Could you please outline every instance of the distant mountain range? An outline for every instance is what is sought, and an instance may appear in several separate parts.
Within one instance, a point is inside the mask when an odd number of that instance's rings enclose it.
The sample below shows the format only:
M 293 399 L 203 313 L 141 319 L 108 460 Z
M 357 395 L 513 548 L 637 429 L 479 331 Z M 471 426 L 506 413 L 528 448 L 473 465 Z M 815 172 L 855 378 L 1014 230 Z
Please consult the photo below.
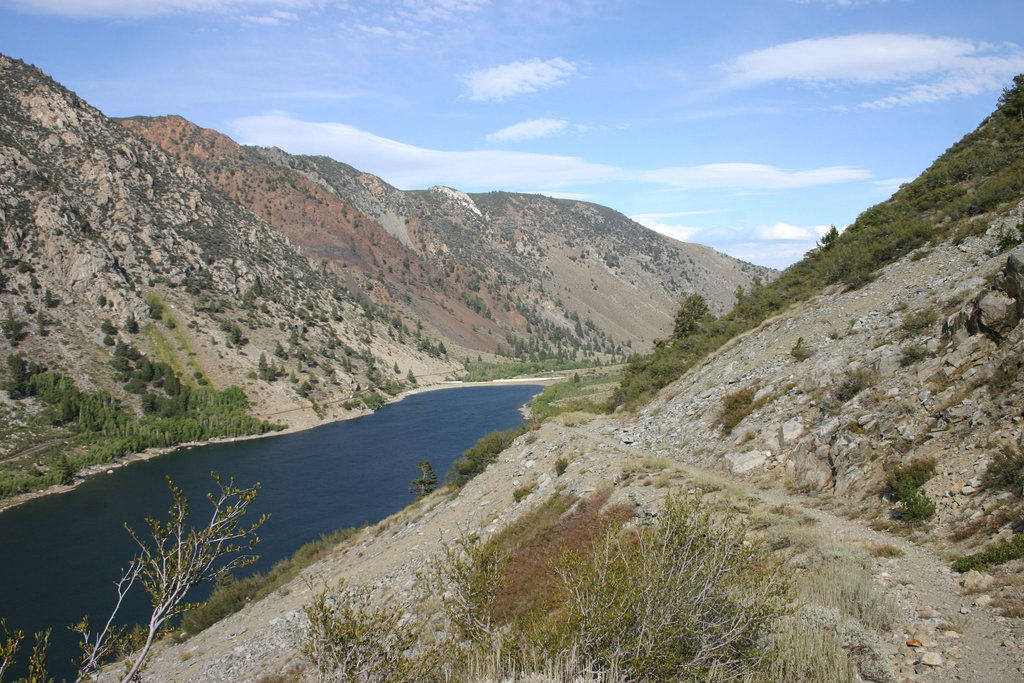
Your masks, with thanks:
M 651 231 L 607 207 L 534 195 L 497 192 L 473 195 L 440 186 L 424 191 L 399 191 L 379 178 L 323 156 L 293 156 L 276 149 L 241 146 L 223 135 L 174 117 L 122 119 L 122 124 L 196 170 L 214 186 L 273 225 L 315 263 L 325 263 L 352 291 L 428 324 L 439 335 L 469 349 L 508 353 L 573 356 L 579 351 L 627 354 L 629 345 L 642 350 L 668 331 L 680 294 L 699 292 L 718 313 L 730 308 L 736 287 L 771 278 L 774 271 L 735 260 L 700 245 L 681 243 Z

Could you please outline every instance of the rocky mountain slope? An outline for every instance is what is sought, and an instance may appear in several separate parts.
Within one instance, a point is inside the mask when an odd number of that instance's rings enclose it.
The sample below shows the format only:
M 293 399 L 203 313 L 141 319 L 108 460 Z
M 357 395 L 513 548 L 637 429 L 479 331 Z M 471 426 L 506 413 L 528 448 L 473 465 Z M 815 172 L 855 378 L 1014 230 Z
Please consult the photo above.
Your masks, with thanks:
M 293 156 L 279 150 L 240 146 L 225 136 L 174 116 L 162 118 L 135 117 L 121 122 L 199 172 L 214 185 L 262 217 L 287 236 L 315 262 L 326 262 L 354 290 L 379 304 L 391 306 L 423 320 L 460 346 L 517 355 L 572 356 L 581 351 L 625 354 L 643 350 L 668 331 L 680 294 L 698 292 L 705 296 L 716 313 L 729 309 L 737 286 L 748 288 L 754 279 L 770 280 L 771 270 L 743 263 L 698 245 L 680 243 L 650 231 L 611 209 L 588 203 L 501 192 L 471 195 L 446 187 L 403 193 L 377 177 L 325 157 Z
M 407 323 L 400 323 L 346 288 L 332 273 L 314 265 L 282 233 L 213 187 L 197 173 L 109 119 L 34 68 L 0 56 L 0 312 L 3 322 L 0 357 L 17 357 L 71 377 L 81 392 L 105 392 L 139 412 L 157 362 L 175 371 L 178 383 L 221 390 L 239 384 L 259 415 L 280 423 L 303 424 L 348 412 L 344 406 L 364 408 L 357 394 L 368 389 L 397 387 L 415 377 L 434 382 L 457 369 L 439 350 L 442 346 Z M 65 428 L 52 429 L 31 402 L 8 400 L 18 392 L 5 385 L 0 457 L 12 455 L 27 445 L 65 436 Z
M 898 681 L 1016 681 L 1024 672 L 1024 560 L 1020 542 L 1024 512 L 1024 376 L 1024 260 L 1020 157 L 1004 150 L 1017 148 L 1024 111 L 1023 78 L 993 117 L 890 202 L 868 210 L 852 241 L 880 223 L 890 229 L 872 239 L 882 266 L 840 264 L 842 246 L 797 265 L 793 272 L 806 274 L 824 260 L 832 284 L 808 297 L 795 297 L 775 315 L 702 357 L 637 411 L 605 415 L 567 413 L 516 439 L 491 467 L 463 488 L 436 493 L 336 548 L 290 585 L 182 644 L 169 645 L 152 665 L 151 680 L 254 680 L 268 672 L 311 678 L 316 674 L 298 648 L 308 628 L 302 609 L 319 589 L 341 579 L 370 588 L 380 605 L 387 595 L 408 619 L 428 618 L 444 595 L 431 594 L 423 575 L 442 560 L 445 544 L 465 537 L 498 538 L 562 494 L 578 501 L 600 492 L 603 510 L 625 504 L 638 527 L 656 523 L 666 494 L 697 497 L 706 508 L 748 519 L 750 539 L 768 539 L 772 558 L 795 583 L 797 602 L 786 632 L 811 631 L 839 648 L 791 680 L 840 680 L 823 667 L 848 660 L 857 668 L 845 680 Z M 984 170 L 963 178 L 956 169 L 965 163 Z M 869 574 L 856 590 L 847 584 L 859 570 Z
M 342 545 L 289 586 L 181 644 L 168 646 L 152 664 L 149 680 L 254 680 L 271 672 L 311 675 L 310 665 L 297 651 L 305 628 L 302 608 L 317 590 L 343 579 L 390 597 L 411 613 L 420 608 L 423 567 L 438 557 L 443 543 L 462 536 L 493 537 L 559 494 L 583 498 L 597 491 L 611 491 L 603 507 L 626 504 L 640 521 L 654 519 L 667 493 L 704 496 L 705 503 L 742 511 L 781 548 L 797 549 L 786 568 L 798 579 L 815 568 L 807 553 L 857 552 L 874 577 L 874 589 L 895 611 L 888 625 L 871 636 L 833 624 L 865 681 L 1013 680 L 1024 672 L 1024 623 L 1017 619 L 1024 604 L 1019 562 L 964 577 L 951 571 L 948 558 L 1014 535 L 1021 495 L 982 487 L 986 467 L 1003 445 L 1017 446 L 1021 436 L 1021 380 L 1003 378 L 1021 363 L 1024 325 L 1019 324 L 1024 248 L 1001 253 L 996 236 L 1002 226 L 1020 222 L 1024 203 L 994 221 L 987 235 L 939 245 L 918 258 L 898 261 L 862 290 L 829 293 L 774 319 L 710 357 L 636 415 L 600 416 L 568 413 L 519 438 L 494 464 L 460 491 L 434 495 Z M 885 468 L 931 457 L 939 464 L 923 490 L 937 505 L 936 517 L 920 525 L 899 522 L 883 482 Z M 756 387 L 749 412 L 728 431 L 720 425 L 724 397 Z M 860 390 L 835 393 L 859 369 L 871 378 Z M 930 325 L 907 327 L 923 310 L 938 313 Z M 911 344 L 925 347 L 925 358 L 902 361 Z M 809 355 L 801 360 L 791 353 L 800 338 Z M 568 464 L 559 475 L 558 459 Z

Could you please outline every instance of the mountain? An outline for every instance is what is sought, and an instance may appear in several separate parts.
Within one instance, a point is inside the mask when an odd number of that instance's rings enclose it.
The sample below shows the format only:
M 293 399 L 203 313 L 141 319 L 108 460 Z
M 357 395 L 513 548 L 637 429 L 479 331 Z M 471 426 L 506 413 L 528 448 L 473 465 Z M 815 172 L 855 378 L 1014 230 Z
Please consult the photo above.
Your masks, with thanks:
M 330 661 L 309 659 L 337 644 L 339 654 L 365 655 L 372 649 L 340 640 L 309 641 L 308 616 L 317 616 L 316 590 L 325 585 L 340 617 L 361 611 L 380 628 L 376 642 L 399 632 L 379 624 L 422 624 L 426 644 L 452 634 L 481 679 L 550 681 L 622 670 L 636 649 L 622 645 L 651 625 L 650 658 L 713 640 L 721 620 L 679 632 L 674 622 L 649 624 L 698 572 L 681 570 L 674 561 L 730 534 L 760 561 L 754 569 L 791 583 L 793 603 L 771 628 L 765 680 L 891 681 L 1016 680 L 1024 668 L 1021 518 L 1024 514 L 1024 402 L 1024 76 L 1019 76 L 993 114 L 917 178 L 767 285 L 748 292 L 731 314 L 714 316 L 688 299 L 677 313 L 672 334 L 644 361 L 635 361 L 614 415 L 587 413 L 581 403 L 511 441 L 488 468 L 461 488 L 441 490 L 319 556 L 296 580 L 181 644 L 167 644 L 152 672 L 152 680 L 336 673 Z M 707 514 L 700 527 L 684 526 L 682 548 L 658 559 L 673 572 L 664 592 L 638 591 L 662 565 L 634 559 L 681 499 Z M 566 623 L 581 649 L 544 650 Z M 620 523 L 625 528 L 612 544 L 593 543 L 591 534 Z M 594 594 L 606 600 L 583 613 L 569 610 Z M 705 680 L 707 669 L 692 677 L 651 675 L 648 680 Z M 493 657 L 494 638 L 511 634 L 527 640 L 502 639 L 502 658 Z M 735 592 L 714 613 L 727 613 Z M 556 656 L 569 651 L 585 661 Z
M 775 271 L 735 260 L 700 245 L 681 243 L 648 230 L 611 209 L 590 203 L 500 192 L 469 194 L 441 186 L 422 191 L 399 191 L 379 178 L 328 158 L 290 155 L 280 150 L 241 146 L 223 135 L 173 116 L 160 118 L 136 117 L 120 121 L 127 128 L 146 137 L 280 230 L 314 262 L 325 262 L 350 288 L 378 304 L 402 310 L 405 316 L 420 319 L 452 342 L 474 350 L 497 351 L 516 356 L 573 357 L 579 352 L 627 355 L 627 349 L 644 350 L 670 329 L 672 314 L 681 295 L 696 292 L 705 296 L 715 313 L 729 310 L 737 287 L 749 288 L 754 280 L 770 281 Z
M 306 424 L 380 402 L 379 394 L 359 396 L 368 389 L 397 391 L 415 378 L 436 382 L 460 367 L 445 357 L 441 341 L 395 320 L 299 251 L 285 235 L 213 186 L 196 172 L 111 120 L 34 68 L 0 56 L 0 316 L 4 317 L 0 354 L 8 360 L 4 411 L 7 434 L 1 452 L 5 457 L 36 443 L 69 438 L 73 455 L 93 448 L 81 433 L 83 405 L 118 403 L 108 426 L 98 425 L 106 438 L 136 439 L 128 417 L 171 411 L 160 402 L 177 401 L 184 411 L 186 390 L 243 388 L 246 404 L 260 416 L 283 424 Z M 65 376 L 76 387 L 74 417 L 52 415 L 46 406 L 11 402 L 6 396 L 39 391 L 23 375 L 47 371 Z M 202 426 L 188 433 L 213 435 Z M 67 385 L 56 392 L 71 395 Z

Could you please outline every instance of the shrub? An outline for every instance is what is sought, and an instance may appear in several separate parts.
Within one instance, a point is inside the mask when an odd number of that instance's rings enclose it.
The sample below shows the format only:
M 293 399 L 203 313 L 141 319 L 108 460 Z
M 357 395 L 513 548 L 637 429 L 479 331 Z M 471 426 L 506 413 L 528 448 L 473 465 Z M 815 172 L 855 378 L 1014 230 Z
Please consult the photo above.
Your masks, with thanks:
M 723 399 L 722 409 L 717 419 L 717 423 L 725 433 L 729 433 L 748 415 L 755 409 L 754 398 L 756 391 L 756 387 L 749 387 L 726 395 Z
M 556 477 L 560 477 L 566 471 L 568 464 L 568 460 L 563 457 L 559 457 L 555 463 L 554 470 L 556 474 Z
M 529 485 L 516 488 L 513 492 L 513 498 L 516 503 L 520 502 L 529 495 L 536 489 L 536 485 Z
M 796 343 L 790 351 L 790 355 L 798 362 L 808 359 L 812 354 L 810 350 L 805 346 L 803 337 L 799 337 Z
M 936 505 L 921 489 L 915 489 L 903 495 L 900 499 L 900 504 L 895 513 L 897 519 L 907 522 L 917 522 L 924 521 L 933 517 L 936 511 Z
M 928 353 L 926 347 L 922 344 L 912 343 L 902 347 L 901 348 L 900 366 L 906 367 L 914 364 L 926 358 Z
M 375 604 L 369 589 L 362 587 L 346 587 L 343 582 L 335 592 L 324 590 L 314 595 L 312 602 L 304 606 L 303 610 L 309 622 L 309 627 L 302 639 L 301 650 L 315 665 L 321 676 L 327 675 L 329 680 L 354 681 L 373 683 L 408 679 L 413 670 L 413 662 L 406 653 L 416 641 L 416 634 L 412 627 L 401 619 L 401 612 L 390 608 L 387 604 Z
M 920 488 L 934 475 L 936 463 L 934 458 L 925 458 L 891 469 L 887 474 L 885 485 L 895 496 L 899 504 L 894 514 L 896 518 L 906 522 L 917 522 L 929 519 L 936 513 L 936 505 Z
M 453 463 L 453 470 L 446 475 L 458 486 L 462 486 L 482 471 L 491 463 L 495 461 L 500 453 L 511 444 L 513 440 L 525 432 L 527 428 L 524 422 L 517 427 L 501 431 L 494 431 L 484 436 L 471 448 L 463 453 L 461 457 Z
M 874 383 L 874 377 L 870 371 L 859 367 L 858 369 L 846 372 L 842 381 L 833 389 L 832 396 L 835 401 L 841 404 L 845 403 L 853 398 L 862 391 L 870 386 Z
M 905 315 L 898 332 L 898 336 L 902 339 L 905 339 L 922 334 L 931 328 L 936 322 L 938 318 L 937 312 L 933 309 L 921 309 Z
M 784 604 L 788 589 L 780 574 L 763 563 L 764 549 L 746 538 L 745 528 L 733 518 L 716 521 L 709 510 L 702 510 L 697 499 L 669 498 L 654 526 L 629 535 L 612 530 L 602 536 L 588 557 L 570 552 L 558 568 L 567 592 L 560 651 L 575 649 L 603 669 L 617 668 L 626 680 L 703 680 L 726 669 L 731 677 L 741 680 L 764 667 L 765 640 Z
M 1006 446 L 995 456 L 982 477 L 982 485 L 988 489 L 1010 491 L 1020 498 L 1024 493 L 1024 447 L 1019 446 L 1015 449 L 1010 446 Z
M 889 470 L 885 481 L 886 487 L 900 497 L 902 492 L 919 488 L 934 476 L 936 464 L 935 458 L 922 458 L 907 464 L 898 466 Z
M 1002 564 L 1024 556 L 1024 534 L 1018 534 L 1009 539 L 992 545 L 982 551 L 959 558 L 952 565 L 955 571 L 963 573 L 973 569 L 982 570 L 993 565 Z

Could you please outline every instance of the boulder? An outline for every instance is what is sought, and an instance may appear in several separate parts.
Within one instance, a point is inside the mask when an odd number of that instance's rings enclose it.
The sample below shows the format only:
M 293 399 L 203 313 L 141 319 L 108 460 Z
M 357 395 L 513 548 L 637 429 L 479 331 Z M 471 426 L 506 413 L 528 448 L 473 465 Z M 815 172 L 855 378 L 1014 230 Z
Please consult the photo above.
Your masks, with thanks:
M 801 420 L 799 417 L 794 417 L 782 424 L 779 429 L 778 434 L 778 440 L 781 447 L 792 447 L 799 438 L 805 433 L 805 429 Z
M 734 473 L 744 473 L 764 465 L 771 453 L 770 451 L 765 451 L 754 450 L 743 452 L 733 452 L 725 455 L 725 459 L 729 461 L 731 469 Z

